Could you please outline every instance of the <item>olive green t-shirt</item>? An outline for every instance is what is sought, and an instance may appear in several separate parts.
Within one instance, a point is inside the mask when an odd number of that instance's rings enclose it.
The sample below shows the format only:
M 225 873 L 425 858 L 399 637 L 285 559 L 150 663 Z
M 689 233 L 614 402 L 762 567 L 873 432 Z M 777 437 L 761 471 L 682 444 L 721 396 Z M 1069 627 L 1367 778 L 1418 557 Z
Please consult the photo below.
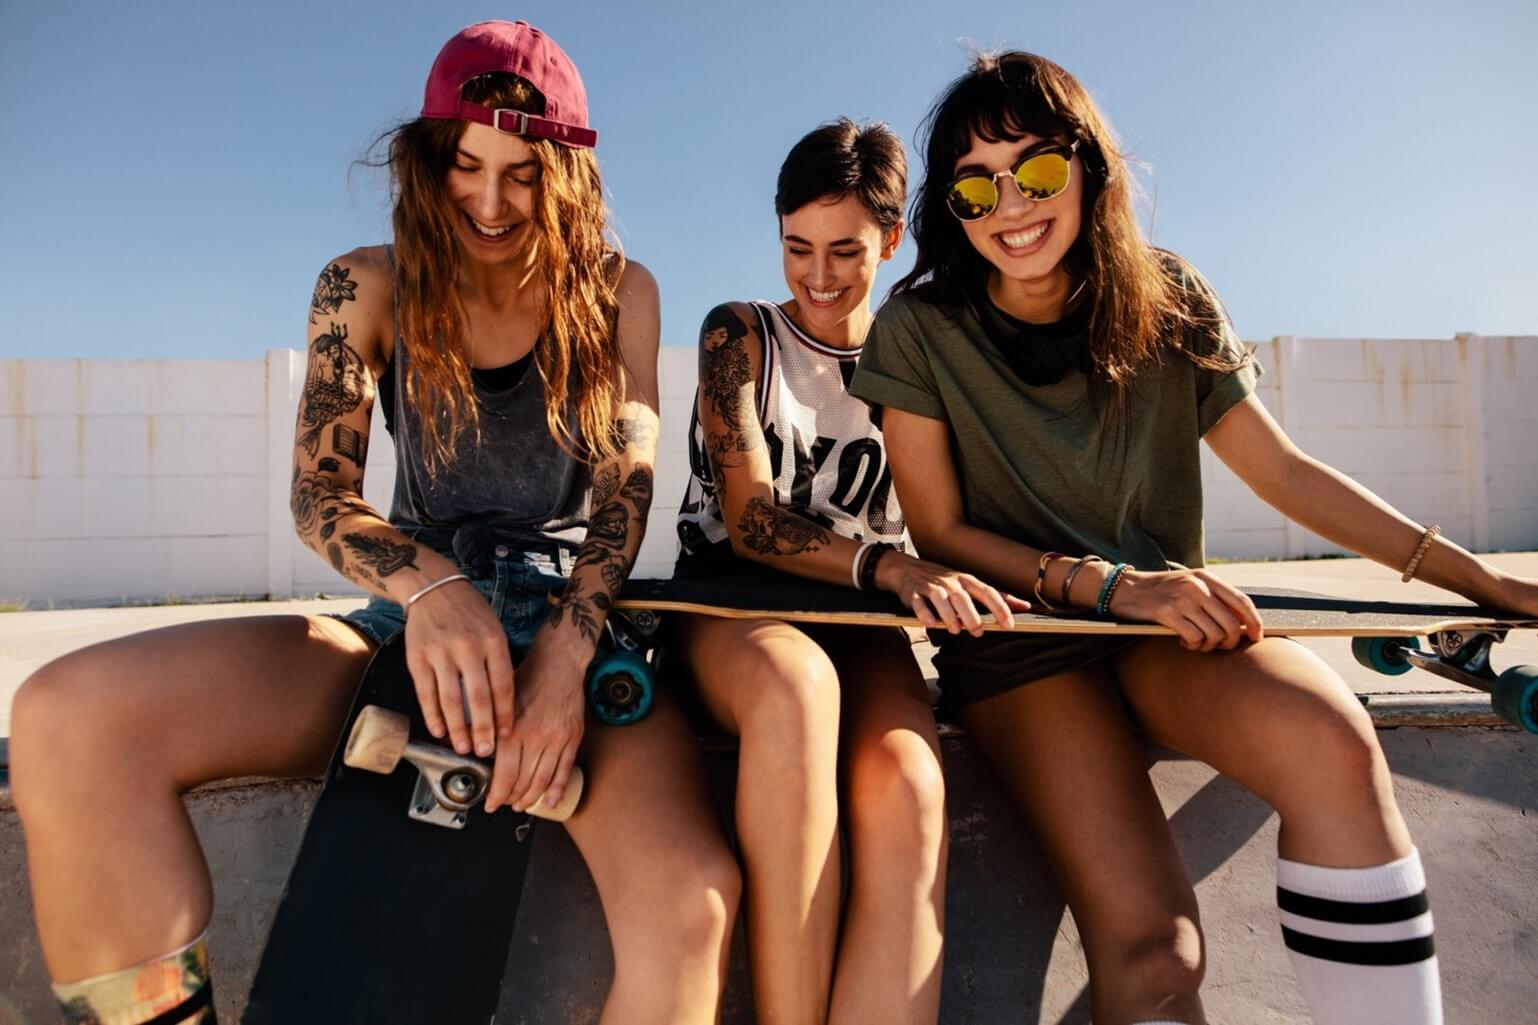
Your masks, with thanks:
M 1171 260 L 1171 272 L 1188 288 L 1196 321 L 1182 336 L 1186 351 L 1243 364 L 1232 371 L 1205 369 L 1181 351 L 1170 350 L 1141 367 L 1131 380 L 1125 433 L 1119 420 L 1104 432 L 1088 397 L 1086 374 L 1073 368 L 1058 383 L 1034 386 L 1024 383 L 986 329 L 971 305 L 941 306 L 904 294 L 887 301 L 875 316 L 849 392 L 877 406 L 896 408 L 948 423 L 965 516 L 972 524 L 1039 549 L 1098 555 L 1145 570 L 1203 565 L 1203 502 L 1199 457 L 1199 438 L 1253 390 L 1260 371 L 1233 330 L 1220 302 L 1198 274 Z

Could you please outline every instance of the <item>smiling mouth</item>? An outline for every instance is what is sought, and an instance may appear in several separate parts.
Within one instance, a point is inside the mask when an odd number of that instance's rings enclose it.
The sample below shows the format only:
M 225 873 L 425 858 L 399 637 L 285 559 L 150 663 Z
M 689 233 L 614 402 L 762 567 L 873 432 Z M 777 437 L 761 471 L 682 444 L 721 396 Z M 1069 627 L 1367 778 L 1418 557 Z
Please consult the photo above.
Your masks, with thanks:
M 482 224 L 465 213 L 464 218 L 478 237 L 488 240 L 497 240 L 511 232 L 516 225 L 511 225 L 496 227 Z
M 1051 218 L 1017 230 L 997 233 L 994 236 L 1006 250 L 1014 251 L 1030 249 L 1038 244 L 1047 236 L 1053 223 Z
M 847 288 L 824 292 L 808 287 L 807 292 L 814 304 L 821 306 L 832 305 L 846 292 Z

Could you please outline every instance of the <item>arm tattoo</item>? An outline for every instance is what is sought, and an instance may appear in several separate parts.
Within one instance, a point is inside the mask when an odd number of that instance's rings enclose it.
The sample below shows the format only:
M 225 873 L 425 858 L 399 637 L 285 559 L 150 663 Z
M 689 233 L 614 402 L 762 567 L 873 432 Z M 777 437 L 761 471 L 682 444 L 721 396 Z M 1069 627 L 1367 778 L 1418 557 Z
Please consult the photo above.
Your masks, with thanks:
M 345 456 L 358 466 L 363 466 L 366 460 L 368 439 L 358 431 L 342 423 L 338 423 L 333 426 L 332 441 L 332 449 L 339 455 Z
M 653 495 L 653 477 L 651 469 L 645 466 L 636 466 L 628 476 L 618 494 L 633 505 L 638 515 L 638 522 L 644 525 L 647 519 Z
M 600 469 L 594 479 L 590 501 L 593 506 L 600 506 L 607 502 L 615 493 L 619 486 L 619 468 L 612 464 L 605 464 Z
M 328 333 L 321 334 L 311 344 L 311 352 L 302 401 L 300 418 L 302 426 L 309 429 L 298 440 L 312 458 L 318 453 L 322 427 L 357 409 L 364 400 L 368 380 L 367 371 L 361 357 L 346 343 L 347 326 L 333 322 Z
M 624 418 L 618 418 L 614 424 L 614 435 L 621 447 L 632 444 L 644 447 L 651 444 L 655 440 L 657 432 L 654 426 L 647 422 Z
M 722 305 L 711 311 L 702 327 L 700 385 L 703 396 L 731 433 L 738 432 L 744 428 L 742 405 L 740 401 L 742 389 L 752 383 L 752 370 L 746 347 L 748 329 L 739 316 L 728 306 Z
M 312 299 L 309 323 L 316 324 L 316 314 L 334 314 L 339 311 L 344 302 L 355 300 L 357 283 L 350 279 L 350 271 L 333 262 L 322 271 L 316 285 Z
M 775 556 L 794 555 L 817 550 L 832 541 L 827 531 L 802 517 L 778 508 L 761 498 L 753 497 L 748 503 L 738 525 L 744 536 L 743 542 L 750 550 L 762 555 Z
M 327 541 L 336 528 L 332 522 L 346 513 L 372 513 L 371 509 L 355 490 L 349 490 L 330 478 L 320 473 L 302 471 L 296 468 L 291 485 L 291 508 L 298 533 L 307 535 L 322 523 L 322 539 Z
M 416 545 L 398 543 L 389 539 L 354 533 L 342 535 L 344 544 L 358 555 L 361 562 L 382 577 L 386 577 L 404 568 L 421 569 L 413 562 L 417 551 Z
M 547 621 L 551 627 L 560 627 L 569 613 L 574 626 L 583 638 L 597 641 L 600 629 L 599 613 L 607 611 L 611 603 L 609 595 L 599 592 L 589 596 L 583 594 L 580 580 L 572 578 L 552 611 Z

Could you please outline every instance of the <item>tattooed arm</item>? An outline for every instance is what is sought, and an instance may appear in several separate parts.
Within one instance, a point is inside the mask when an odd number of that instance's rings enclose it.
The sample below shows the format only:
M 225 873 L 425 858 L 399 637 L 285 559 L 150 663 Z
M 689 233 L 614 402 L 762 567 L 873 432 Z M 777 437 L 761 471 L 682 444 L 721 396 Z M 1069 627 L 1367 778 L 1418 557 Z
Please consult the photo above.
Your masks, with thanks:
M 332 261 L 319 275 L 309 312 L 310 335 L 305 383 L 300 396 L 290 502 L 298 535 L 339 573 L 373 593 L 401 603 L 425 585 L 460 572 L 455 563 L 404 536 L 361 497 L 376 382 L 393 356 L 393 280 L 383 248 L 366 248 Z M 449 735 L 458 751 L 491 755 L 497 730 L 511 731 L 513 715 L 513 675 L 504 632 L 483 596 L 471 585 L 461 581 L 433 591 L 414 606 L 407 624 L 407 659 L 428 728 L 437 737 Z
M 510 750 L 500 747 L 486 806 L 495 807 L 504 800 L 522 810 L 544 793 L 551 807 L 560 801 L 584 730 L 585 706 L 583 683 L 613 599 L 627 578 L 641 543 L 653 492 L 653 470 L 658 432 L 657 364 L 659 331 L 658 297 L 654 280 L 641 264 L 628 262 L 616 287 L 620 306 L 618 329 L 622 362 L 621 389 L 614 410 L 613 431 L 621 450 L 594 467 L 588 531 L 568 582 L 519 671 L 519 709 Z
M 700 337 L 698 411 L 716 492 L 733 551 L 741 557 L 804 577 L 853 587 L 853 568 L 861 544 L 836 534 L 802 513 L 777 504 L 773 472 L 756 403 L 757 383 L 762 373 L 764 340 L 758 334 L 756 313 L 746 304 L 734 303 L 717 306 L 705 318 Z M 1010 620 L 1008 603 L 997 591 L 973 577 L 897 552 L 888 552 L 877 565 L 876 585 L 897 595 L 926 626 L 942 626 L 954 633 L 964 629 L 980 634 L 982 623 L 970 599 L 977 598 L 1002 621 Z

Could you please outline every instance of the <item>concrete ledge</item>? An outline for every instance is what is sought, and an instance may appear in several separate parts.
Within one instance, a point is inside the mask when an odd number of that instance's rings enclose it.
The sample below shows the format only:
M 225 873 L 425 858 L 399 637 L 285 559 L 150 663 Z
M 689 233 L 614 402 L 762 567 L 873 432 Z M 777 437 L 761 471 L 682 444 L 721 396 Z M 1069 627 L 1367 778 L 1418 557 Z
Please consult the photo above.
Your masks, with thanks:
M 1531 884 L 1532 853 L 1538 846 L 1536 738 L 1511 730 L 1409 727 L 1380 735 L 1395 772 L 1399 798 L 1427 863 L 1450 1022 L 1523 1021 L 1538 1000 L 1538 896 Z M 952 837 L 942 1021 L 956 1025 L 1004 1022 L 1087 1024 L 1084 960 L 1076 931 L 1040 857 L 985 766 L 965 739 L 952 734 L 943 741 Z M 1214 1021 L 1281 1023 L 1307 1020 L 1280 941 L 1272 899 L 1276 819 L 1258 799 L 1196 762 L 1171 759 L 1154 765 L 1151 773 L 1201 900 L 1209 952 L 1207 1011 Z M 223 1019 L 234 1022 L 316 791 L 315 781 L 264 781 L 203 788 L 189 796 L 189 807 L 213 869 L 217 899 L 211 939 Z M 585 868 L 563 831 L 547 826 L 538 830 L 499 1022 L 584 1022 L 596 1019 L 613 968 L 600 907 Z M 33 1025 L 54 1019 L 31 919 L 21 832 L 13 810 L 0 811 L 0 989 Z M 730 1025 L 753 1021 L 739 934 L 724 1019 Z M 712 778 L 723 796 L 734 787 L 734 759 L 720 751 L 709 756 Z

